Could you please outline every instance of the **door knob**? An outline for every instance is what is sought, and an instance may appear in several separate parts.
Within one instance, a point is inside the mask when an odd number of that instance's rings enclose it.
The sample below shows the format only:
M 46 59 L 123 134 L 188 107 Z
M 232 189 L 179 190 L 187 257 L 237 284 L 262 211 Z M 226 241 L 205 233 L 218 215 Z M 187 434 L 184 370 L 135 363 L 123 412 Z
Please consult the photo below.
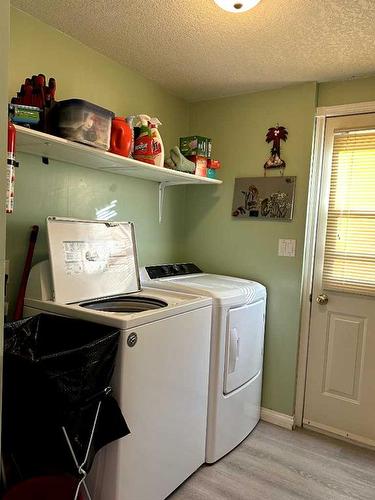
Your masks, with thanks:
M 318 295 L 316 299 L 317 303 L 321 305 L 326 305 L 328 302 L 328 296 L 326 294 L 322 293 L 323 294 Z

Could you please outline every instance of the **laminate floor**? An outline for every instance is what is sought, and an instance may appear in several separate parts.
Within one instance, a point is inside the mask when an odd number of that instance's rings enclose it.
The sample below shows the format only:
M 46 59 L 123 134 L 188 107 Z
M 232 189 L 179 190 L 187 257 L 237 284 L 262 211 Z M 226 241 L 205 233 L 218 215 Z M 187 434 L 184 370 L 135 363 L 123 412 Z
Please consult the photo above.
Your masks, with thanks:
M 203 466 L 178 489 L 167 500 L 292 500 L 296 499 L 317 500 L 375 500 L 375 452 L 358 447 L 341 441 L 303 430 L 289 431 L 261 421 L 251 435 L 233 451 L 215 464 Z

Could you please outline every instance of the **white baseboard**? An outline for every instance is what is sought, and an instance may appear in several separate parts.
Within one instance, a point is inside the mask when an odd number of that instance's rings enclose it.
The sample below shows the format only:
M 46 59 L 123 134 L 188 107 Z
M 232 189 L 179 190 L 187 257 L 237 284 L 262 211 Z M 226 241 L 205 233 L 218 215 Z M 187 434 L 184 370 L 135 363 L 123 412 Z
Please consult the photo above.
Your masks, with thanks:
M 260 415 L 261 420 L 271 423 L 278 426 L 291 430 L 293 430 L 294 426 L 294 416 L 287 415 L 267 408 L 262 407 L 261 410 L 261 417 Z

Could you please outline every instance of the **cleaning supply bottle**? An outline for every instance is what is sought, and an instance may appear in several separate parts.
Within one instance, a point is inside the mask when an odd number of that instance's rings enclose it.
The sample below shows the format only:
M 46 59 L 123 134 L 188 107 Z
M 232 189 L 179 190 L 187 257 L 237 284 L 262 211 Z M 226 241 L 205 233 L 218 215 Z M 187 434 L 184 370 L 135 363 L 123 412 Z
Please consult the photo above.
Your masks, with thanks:
M 127 122 L 124 117 L 115 117 L 112 121 L 111 135 L 110 144 L 110 152 L 117 154 L 122 156 L 129 157 L 131 153 L 132 137 L 132 129 Z
M 150 119 L 151 131 L 151 135 L 153 143 L 153 147 L 155 156 L 154 160 L 154 164 L 159 167 L 164 166 L 164 147 L 158 128 L 162 123 L 155 117 Z
M 151 118 L 146 115 L 138 115 L 138 119 L 136 125 L 137 133 L 135 134 L 134 145 L 134 151 L 133 158 L 140 161 L 153 164 L 152 146 L 151 135 L 151 130 L 149 126 L 149 119 Z
M 160 134 L 157 127 L 161 122 L 156 118 L 151 118 L 147 115 L 142 114 L 138 116 L 137 128 L 139 126 L 139 134 L 135 136 L 134 145 L 134 153 L 133 157 L 138 160 L 155 165 L 160 167 L 164 165 L 164 148 Z

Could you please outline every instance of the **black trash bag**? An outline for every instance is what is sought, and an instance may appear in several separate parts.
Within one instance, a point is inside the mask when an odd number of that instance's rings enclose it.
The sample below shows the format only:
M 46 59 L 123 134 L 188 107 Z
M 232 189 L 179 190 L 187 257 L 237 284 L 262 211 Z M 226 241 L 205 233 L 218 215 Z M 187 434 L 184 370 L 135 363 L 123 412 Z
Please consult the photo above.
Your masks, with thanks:
M 96 452 L 105 445 L 128 434 L 129 430 L 116 401 L 112 396 L 109 385 L 113 374 L 120 333 L 118 329 L 85 321 L 45 314 L 6 324 L 4 330 L 4 395 L 3 424 L 3 451 L 16 465 L 23 478 L 46 474 L 66 472 L 79 475 L 62 430 L 64 425 L 79 465 L 84 462 L 99 401 L 101 405 L 89 455 L 84 470 L 89 472 Z

